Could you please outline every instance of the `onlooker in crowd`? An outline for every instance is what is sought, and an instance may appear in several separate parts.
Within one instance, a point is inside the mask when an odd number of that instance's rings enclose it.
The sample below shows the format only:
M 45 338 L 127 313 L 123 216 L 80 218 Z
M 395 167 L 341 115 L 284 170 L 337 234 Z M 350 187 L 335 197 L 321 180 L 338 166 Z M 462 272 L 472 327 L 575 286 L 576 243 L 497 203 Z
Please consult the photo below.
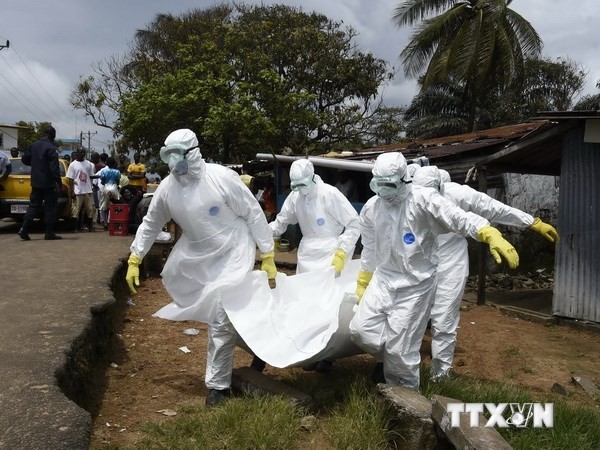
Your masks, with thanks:
M 99 180 L 102 186 L 101 194 L 100 211 L 102 218 L 102 224 L 105 230 L 108 228 L 108 210 L 111 199 L 119 200 L 120 196 L 119 187 L 119 183 L 121 176 L 120 171 L 116 168 L 117 164 L 115 159 L 110 156 L 107 160 L 107 166 L 98 171 L 96 175 L 100 177 Z
M 100 153 L 100 161 L 105 165 L 107 164 L 107 160 L 111 156 L 106 153 L 102 153 L 101 155 Z
M 11 157 L 15 158 L 19 157 L 19 150 L 17 148 L 13 147 L 12 149 L 11 147 L 10 153 Z
M 124 187 L 129 185 L 129 179 L 127 176 L 127 171 L 125 167 L 126 166 L 120 165 L 118 168 L 121 174 L 119 185 L 121 189 Z
M 32 189 L 30 197 L 30 203 L 24 217 L 23 224 L 18 234 L 22 240 L 30 240 L 28 231 L 35 217 L 44 203 L 46 233 L 45 240 L 57 240 L 62 238 L 54 233 L 54 225 L 56 221 L 56 210 L 61 184 L 61 179 L 57 149 L 53 142 L 56 136 L 56 130 L 50 126 L 44 131 L 44 138 L 33 143 L 23 154 L 22 161 L 25 165 L 31 166 L 31 175 L 30 180 Z
M 0 183 L 4 181 L 12 171 L 12 166 L 9 158 L 4 151 L 0 151 Z M 4 189 L 0 184 L 0 191 Z
M 140 153 L 136 152 L 133 157 L 134 159 L 134 163 L 129 165 L 127 169 L 127 174 L 129 181 L 129 185 L 143 192 L 147 191 L 146 190 L 146 168 L 144 164 L 140 163 Z
M 97 216 L 96 223 L 101 224 L 100 204 L 101 202 L 101 189 L 102 183 L 99 179 L 95 179 L 92 185 L 93 189 L 93 194 L 94 204 L 96 208 L 97 212 Z M 101 160 L 99 152 L 92 152 L 90 159 L 94 166 L 94 174 L 98 175 L 98 172 L 106 166 Z
M 275 185 L 272 179 L 270 177 L 266 184 L 260 202 L 262 206 L 266 216 L 268 223 L 275 219 L 276 213 L 276 198 Z
M 242 168 L 240 178 L 243 182 L 250 190 L 255 196 L 257 192 L 257 185 L 256 187 L 255 177 L 249 174 L 247 169 L 246 168 Z
M 72 180 L 72 191 L 73 197 L 72 216 L 76 232 L 79 228 L 79 214 L 83 205 L 87 218 L 87 227 L 88 231 L 95 231 L 94 224 L 95 212 L 96 210 L 93 202 L 92 185 L 92 180 L 97 178 L 94 172 L 94 165 L 89 161 L 84 159 L 84 151 L 75 152 L 76 158 L 69 166 L 66 176 Z
M 338 170 L 338 181 L 335 186 L 350 202 L 356 202 L 358 198 L 357 188 L 355 183 L 351 176 L 350 172 L 345 170 Z

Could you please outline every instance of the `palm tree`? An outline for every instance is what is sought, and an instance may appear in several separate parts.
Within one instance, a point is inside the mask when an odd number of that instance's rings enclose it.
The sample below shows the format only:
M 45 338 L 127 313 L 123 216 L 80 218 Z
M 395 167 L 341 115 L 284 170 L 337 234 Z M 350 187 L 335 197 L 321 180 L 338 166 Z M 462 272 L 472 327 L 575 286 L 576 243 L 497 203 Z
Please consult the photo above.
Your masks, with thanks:
M 484 102 L 487 91 L 507 88 L 511 83 L 522 81 L 523 75 L 524 59 L 539 55 L 542 45 L 540 37 L 528 21 L 508 7 L 512 0 L 404 0 L 396 7 L 393 19 L 398 26 L 417 25 L 409 43 L 401 53 L 405 74 L 410 77 L 422 77 L 422 88 L 426 89 L 434 85 L 447 83 L 450 79 L 464 85 L 468 107 L 468 123 L 472 130 L 475 122 L 476 106 Z

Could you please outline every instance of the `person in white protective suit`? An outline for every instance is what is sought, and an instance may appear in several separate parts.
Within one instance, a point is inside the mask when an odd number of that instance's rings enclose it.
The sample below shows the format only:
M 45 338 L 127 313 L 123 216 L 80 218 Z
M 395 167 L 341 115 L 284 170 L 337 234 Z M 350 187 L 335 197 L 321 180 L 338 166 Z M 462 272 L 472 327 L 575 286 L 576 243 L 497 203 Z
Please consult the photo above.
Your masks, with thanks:
M 431 379 L 437 380 L 448 375 L 451 368 L 454 355 L 460 312 L 460 306 L 469 272 L 468 248 L 466 238 L 456 233 L 441 234 L 437 239 L 438 247 L 437 289 L 430 316 L 432 337 L 432 352 Z M 558 234 L 552 226 L 520 210 L 504 204 L 468 186 L 452 182 L 448 173 L 433 166 L 418 168 L 413 178 L 413 184 L 434 188 L 443 196 L 464 210 L 478 215 L 493 223 L 523 228 L 529 228 L 539 233 L 553 243 L 559 240 Z
M 314 171 L 313 163 L 307 159 L 293 161 L 289 173 L 292 191 L 288 196 L 275 220 L 269 224 L 275 238 L 281 236 L 290 224 L 299 224 L 302 234 L 298 250 L 297 273 L 303 273 L 334 266 L 337 272 L 341 272 L 346 261 L 352 258 L 356 243 L 360 235 L 358 213 L 344 195 L 336 188 L 324 182 Z
M 347 198 L 336 188 L 326 183 L 315 173 L 313 163 L 307 159 L 300 159 L 292 163 L 289 174 L 292 191 L 288 196 L 275 220 L 269 224 L 275 238 L 281 236 L 290 224 L 299 224 L 302 234 L 297 254 L 297 274 L 324 269 L 331 266 L 335 267 L 336 272 L 341 273 L 347 260 L 352 259 L 356 243 L 360 235 L 358 214 Z M 332 361 L 324 360 L 303 368 L 307 370 L 315 370 L 321 373 L 328 373 L 332 367 Z
M 399 152 L 381 154 L 375 162 L 370 187 L 377 194 L 366 203 L 360 214 L 361 233 L 363 248 L 356 292 L 359 302 L 356 313 L 350 324 L 350 331 L 353 341 L 376 358 L 387 383 L 418 389 L 419 381 L 420 348 L 435 295 L 437 256 L 435 240 L 438 235 L 453 231 L 487 243 L 498 264 L 502 255 L 512 268 L 518 266 L 518 256 L 515 250 L 488 221 L 472 213 L 465 212 L 444 198 L 434 189 L 411 185 L 404 156 Z
M 205 401 L 209 407 L 228 397 L 231 383 L 234 349 L 237 335 L 223 308 L 220 293 L 221 288 L 239 283 L 254 268 L 256 245 L 262 254 L 262 268 L 272 279 L 276 275 L 273 238 L 260 205 L 235 172 L 223 166 L 207 163 L 202 158 L 195 133 L 188 129 L 179 129 L 169 135 L 160 151 L 161 159 L 168 164 L 171 174 L 161 182 L 132 244 L 126 279 L 133 294 L 139 283 L 139 265 L 166 223 L 172 219 L 182 228 L 182 234 L 173 249 L 162 272 L 163 284 L 175 302 L 159 310 L 155 315 L 174 320 L 197 320 L 208 324 L 208 344 L 205 383 L 210 392 Z

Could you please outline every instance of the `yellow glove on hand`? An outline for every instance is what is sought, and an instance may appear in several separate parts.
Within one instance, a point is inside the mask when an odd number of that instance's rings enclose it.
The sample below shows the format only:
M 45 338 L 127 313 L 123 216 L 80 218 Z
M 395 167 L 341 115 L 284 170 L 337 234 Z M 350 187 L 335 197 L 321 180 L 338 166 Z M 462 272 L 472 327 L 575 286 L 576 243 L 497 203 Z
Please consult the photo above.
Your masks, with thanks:
M 139 266 L 143 260 L 136 255 L 132 253 L 128 260 L 128 269 L 125 277 L 128 285 L 132 294 L 136 294 L 137 292 L 134 286 L 139 286 Z
M 484 226 L 478 232 L 478 236 L 481 241 L 487 243 L 490 248 L 490 252 L 497 263 L 501 264 L 502 261 L 500 255 L 506 260 L 510 268 L 515 269 L 519 263 L 519 258 L 518 254 L 512 245 L 502 237 L 500 231 L 493 227 L 489 226 Z
M 539 218 L 535 218 L 534 222 L 529 228 L 537 232 L 547 239 L 552 242 L 559 242 L 559 235 L 554 227 L 544 222 Z
M 261 270 L 266 272 L 268 276 L 268 279 L 273 279 L 276 277 L 277 271 L 274 260 L 274 252 L 270 252 L 261 255 L 262 261 Z
M 341 273 L 344 268 L 346 256 L 347 254 L 344 250 L 340 249 L 338 249 L 335 253 L 331 264 L 335 267 L 336 272 L 340 272 Z
M 358 302 L 359 304 L 365 291 L 367 287 L 373 276 L 373 273 L 360 270 L 358 275 L 356 293 L 358 297 Z

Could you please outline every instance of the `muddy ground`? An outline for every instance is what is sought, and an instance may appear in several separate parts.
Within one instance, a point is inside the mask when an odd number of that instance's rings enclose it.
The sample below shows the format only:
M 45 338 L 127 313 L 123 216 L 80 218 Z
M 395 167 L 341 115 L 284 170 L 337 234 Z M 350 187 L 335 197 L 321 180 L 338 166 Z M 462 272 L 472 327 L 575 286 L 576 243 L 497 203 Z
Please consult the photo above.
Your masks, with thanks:
M 161 422 L 173 419 L 156 412 L 162 410 L 176 410 L 184 404 L 203 403 L 207 392 L 203 382 L 206 352 L 206 326 L 192 322 L 172 322 L 152 317 L 152 313 L 171 301 L 159 278 L 149 278 L 132 299 L 135 304 L 127 307 L 125 323 L 119 337 L 120 348 L 108 370 L 107 387 L 99 414 L 95 419 L 91 443 L 91 449 L 98 449 L 110 444 L 128 448 L 145 436 L 139 427 L 146 422 Z M 463 301 L 454 372 L 468 376 L 505 382 L 530 389 L 536 394 L 553 396 L 574 404 L 583 404 L 600 409 L 600 404 L 572 382 L 571 377 L 575 374 L 589 378 L 600 386 L 600 350 L 598 332 L 579 330 L 563 326 L 549 326 L 505 316 L 491 306 L 478 306 Z M 248 366 L 252 359 L 244 350 L 236 349 L 234 365 L 240 367 Z M 279 371 L 297 371 L 302 376 L 322 376 L 297 369 L 276 369 L 268 366 L 264 373 L 276 376 Z M 430 361 L 430 337 L 428 331 L 422 349 L 422 358 L 427 365 Z M 568 396 L 564 397 L 551 393 L 551 388 L 556 382 L 567 388 Z M 372 359 L 367 356 L 352 357 L 361 363 L 372 365 Z M 195 336 L 185 335 L 183 330 L 196 327 L 201 333 Z M 179 349 L 186 345 L 191 352 L 186 354 Z M 343 362 L 329 376 L 335 375 L 336 370 L 344 370 Z

